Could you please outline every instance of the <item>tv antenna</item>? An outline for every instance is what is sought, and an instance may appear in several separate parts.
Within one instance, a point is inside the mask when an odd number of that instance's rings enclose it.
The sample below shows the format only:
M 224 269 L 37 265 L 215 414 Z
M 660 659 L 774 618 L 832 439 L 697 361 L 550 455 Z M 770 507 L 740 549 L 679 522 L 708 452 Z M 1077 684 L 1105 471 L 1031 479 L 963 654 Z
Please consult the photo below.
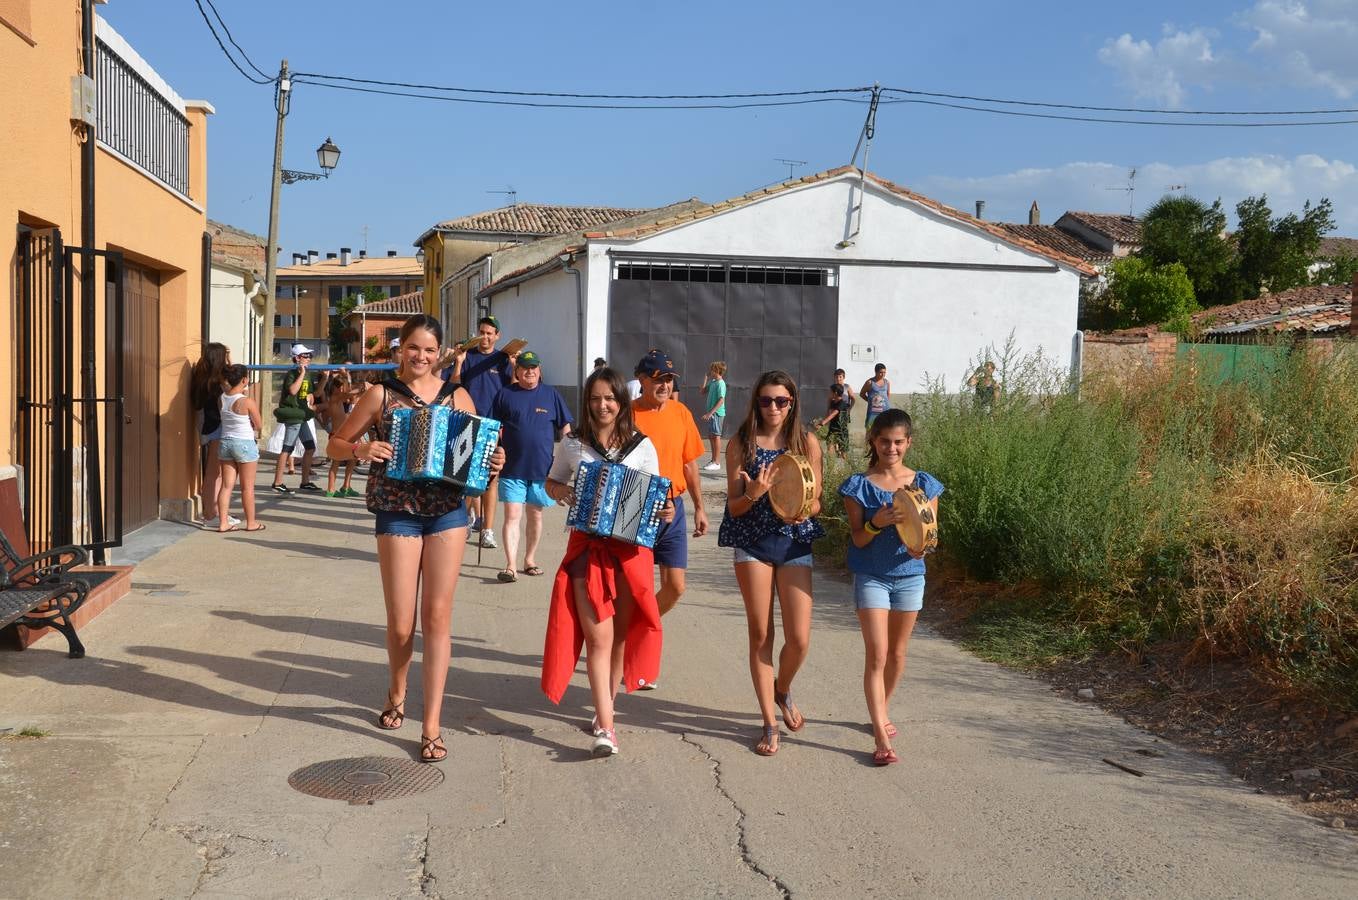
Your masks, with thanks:
M 366 255 L 368 248 L 369 225 L 362 225 L 363 243 L 363 249 Z
M 790 181 L 793 176 L 795 168 L 807 165 L 807 161 L 782 158 L 775 158 L 776 162 L 789 166 L 788 178 Z
M 517 192 L 511 185 L 507 185 L 507 189 L 503 190 L 487 190 L 486 193 L 503 195 L 508 197 L 510 206 L 517 206 Z
M 1131 168 L 1128 173 L 1126 186 L 1110 187 L 1105 187 L 1104 190 L 1117 191 L 1121 191 L 1128 194 L 1129 202 L 1129 215 L 1134 215 L 1134 204 L 1135 182 L 1137 174 L 1137 168 Z

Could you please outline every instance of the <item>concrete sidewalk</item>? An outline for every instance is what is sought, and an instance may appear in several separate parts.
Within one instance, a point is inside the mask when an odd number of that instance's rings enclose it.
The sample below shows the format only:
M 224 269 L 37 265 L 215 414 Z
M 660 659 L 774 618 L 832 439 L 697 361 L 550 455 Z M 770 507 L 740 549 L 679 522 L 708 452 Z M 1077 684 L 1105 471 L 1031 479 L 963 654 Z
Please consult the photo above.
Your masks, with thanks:
M 288 774 L 316 762 L 347 757 L 415 758 L 422 700 L 414 677 L 403 730 L 383 733 L 373 725 L 385 689 L 384 621 L 370 516 L 358 501 L 260 493 L 263 535 L 192 533 L 137 566 L 133 592 L 82 630 L 89 657 L 67 660 L 62 639 L 49 636 L 27 651 L 0 657 L 0 776 L 0 897 L 35 897 L 780 896 L 1352 896 L 1358 880 L 1358 842 L 1249 789 L 1211 762 L 1157 740 L 1087 705 L 1066 701 L 1035 680 L 978 661 L 928 632 L 918 635 L 894 713 L 903 765 L 874 769 L 861 686 L 862 647 L 846 580 L 818 574 L 811 655 L 795 686 L 809 725 L 767 760 L 750 751 L 760 726 L 747 668 L 744 616 L 727 553 L 711 537 L 695 542 L 689 594 L 665 622 L 665 663 L 660 690 L 619 698 L 619 757 L 590 759 L 583 666 L 561 706 L 551 705 L 537 688 L 550 578 L 496 583 L 502 552 L 469 550 L 454 610 L 454 655 L 442 722 L 450 751 L 441 785 L 413 796 L 361 806 L 307 796 L 289 788 Z M 554 510 L 539 562 L 552 570 L 564 548 L 563 515 Z M 1126 761 L 1147 774 L 1140 779 L 1101 762 L 1104 756 Z M 13 737 L 24 726 L 51 733 L 38 739 Z

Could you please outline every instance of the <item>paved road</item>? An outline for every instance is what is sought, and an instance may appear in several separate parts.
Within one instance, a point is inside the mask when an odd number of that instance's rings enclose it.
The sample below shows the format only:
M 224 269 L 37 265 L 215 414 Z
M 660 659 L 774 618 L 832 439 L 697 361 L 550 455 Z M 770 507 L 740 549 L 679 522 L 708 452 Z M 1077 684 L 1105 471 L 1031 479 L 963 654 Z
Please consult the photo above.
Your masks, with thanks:
M 710 538 L 698 545 L 687 598 L 667 620 L 662 689 L 623 698 L 618 706 L 622 755 L 603 761 L 589 759 L 583 671 L 559 708 L 544 699 L 536 686 L 549 584 L 530 577 L 508 587 L 494 582 L 498 552 L 465 568 L 455 610 L 455 649 L 444 717 L 451 755 L 441 786 L 411 797 L 358 806 L 301 795 L 287 786 L 288 773 L 320 760 L 373 755 L 409 759 L 418 751 L 418 687 L 403 731 L 383 733 L 370 724 L 384 691 L 383 621 L 370 520 L 357 501 L 266 497 L 265 536 L 192 533 L 136 568 L 135 583 L 173 586 L 133 592 L 83 630 L 90 657 L 68 661 L 58 636 L 22 653 L 0 653 L 0 728 L 40 727 L 50 737 L 0 740 L 0 897 L 49 897 L 780 896 L 1039 896 L 1352 897 L 1358 880 L 1358 842 L 1244 786 L 1211 762 L 1157 740 L 1093 708 L 1055 696 L 1041 683 L 976 660 L 941 638 L 920 634 L 895 709 L 903 765 L 874 769 L 860 688 L 861 644 L 844 580 L 820 574 L 811 656 L 795 687 L 810 724 L 769 760 L 750 752 L 759 723 L 746 669 L 743 615 L 727 556 Z M 557 559 L 564 544 L 560 511 L 550 515 L 544 562 Z M 1147 774 L 1137 779 L 1100 761 L 1125 758 Z

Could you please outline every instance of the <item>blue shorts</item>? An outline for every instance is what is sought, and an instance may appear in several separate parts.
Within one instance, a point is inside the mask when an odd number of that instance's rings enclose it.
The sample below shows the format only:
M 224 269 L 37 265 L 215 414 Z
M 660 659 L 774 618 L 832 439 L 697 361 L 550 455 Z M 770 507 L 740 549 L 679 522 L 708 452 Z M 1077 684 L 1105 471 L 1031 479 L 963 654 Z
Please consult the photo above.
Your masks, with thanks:
M 219 461 L 243 463 L 251 463 L 259 461 L 259 450 L 257 441 L 241 438 L 221 438 L 218 444 L 218 457 Z
M 916 612 L 922 609 L 925 580 L 925 575 L 912 575 L 897 577 L 854 574 L 854 598 L 857 609 L 878 609 L 896 612 Z
M 454 509 L 439 516 L 423 516 L 405 512 L 375 511 L 376 521 L 375 534 L 379 536 L 387 535 L 425 537 L 460 528 L 466 528 L 468 524 L 468 515 L 464 503 Z
M 673 499 L 675 511 L 674 519 L 668 524 L 662 523 L 653 550 L 655 564 L 664 567 L 686 569 L 688 557 L 688 539 L 686 514 L 683 496 Z
M 709 436 L 721 437 L 723 433 L 724 415 L 714 415 L 707 420 L 707 431 Z
M 550 507 L 556 504 L 545 492 L 545 480 L 529 480 L 516 478 L 502 477 L 499 480 L 499 500 L 508 503 L 528 504 L 539 507 Z
M 282 453 L 287 456 L 292 453 L 299 439 L 303 447 L 314 452 L 316 448 L 314 433 L 311 425 L 309 421 L 297 423 L 286 424 L 282 445 Z

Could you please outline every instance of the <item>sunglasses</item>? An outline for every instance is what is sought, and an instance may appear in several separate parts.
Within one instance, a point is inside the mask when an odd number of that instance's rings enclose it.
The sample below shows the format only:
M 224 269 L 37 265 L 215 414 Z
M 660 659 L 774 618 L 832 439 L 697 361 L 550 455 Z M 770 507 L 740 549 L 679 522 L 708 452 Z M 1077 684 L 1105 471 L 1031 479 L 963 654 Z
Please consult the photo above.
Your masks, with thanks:
M 792 398 L 787 396 L 779 396 L 775 397 L 767 396 L 760 396 L 757 401 L 761 407 L 766 409 L 775 406 L 780 410 L 788 408 L 793 402 Z
M 313 354 L 308 353 L 304 354 L 299 354 L 297 358 L 308 359 L 313 358 Z

